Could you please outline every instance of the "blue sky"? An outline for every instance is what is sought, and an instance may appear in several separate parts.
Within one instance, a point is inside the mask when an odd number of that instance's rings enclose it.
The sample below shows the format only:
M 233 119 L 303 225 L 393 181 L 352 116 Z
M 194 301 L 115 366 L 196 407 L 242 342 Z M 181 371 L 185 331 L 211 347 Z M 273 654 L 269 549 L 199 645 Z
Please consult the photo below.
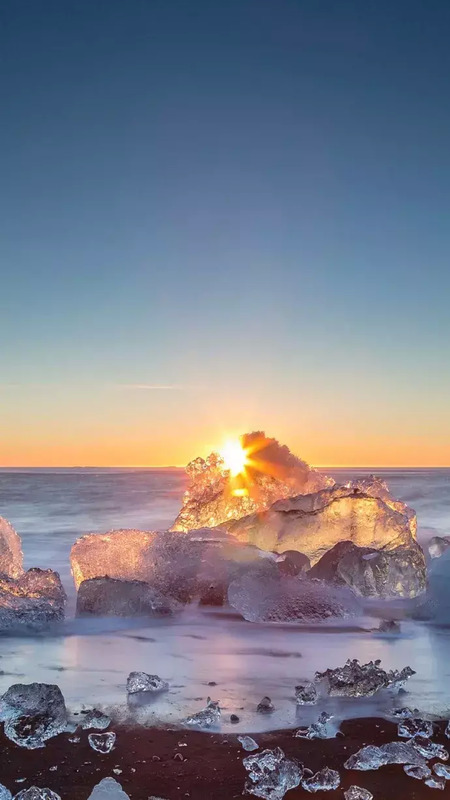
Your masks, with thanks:
M 1 296 L 0 463 L 182 463 L 232 431 L 262 427 L 316 463 L 450 463 L 450 314 L 449 140 L 450 6 L 447 2 L 252 0 L 127 0 L 14 2 L 2 4 L 0 31 L 2 108 L 0 222 Z

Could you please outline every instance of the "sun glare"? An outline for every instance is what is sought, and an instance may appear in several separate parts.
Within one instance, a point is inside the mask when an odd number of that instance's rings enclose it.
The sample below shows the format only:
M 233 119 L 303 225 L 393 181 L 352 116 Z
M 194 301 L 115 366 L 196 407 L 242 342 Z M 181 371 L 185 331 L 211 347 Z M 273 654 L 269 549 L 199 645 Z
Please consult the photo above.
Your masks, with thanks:
M 247 463 L 247 452 L 242 446 L 239 440 L 231 440 L 226 442 L 220 452 L 221 455 L 225 463 L 226 468 L 230 471 L 231 476 L 236 476 L 243 472 Z

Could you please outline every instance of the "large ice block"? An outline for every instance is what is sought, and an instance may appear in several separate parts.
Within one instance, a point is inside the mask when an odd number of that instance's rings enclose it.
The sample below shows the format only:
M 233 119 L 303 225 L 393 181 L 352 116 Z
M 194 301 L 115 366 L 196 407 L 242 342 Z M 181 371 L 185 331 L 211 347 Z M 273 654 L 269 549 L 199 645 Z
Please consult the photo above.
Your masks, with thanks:
M 78 616 L 90 615 L 105 616 L 153 616 L 170 615 L 180 610 L 181 606 L 173 599 L 164 597 L 159 591 L 151 587 L 148 583 L 141 581 L 120 580 L 107 577 L 100 577 L 83 581 L 78 589 L 76 612 Z
M 44 747 L 46 740 L 64 731 L 67 724 L 67 713 L 63 696 L 58 686 L 40 683 L 13 684 L 0 699 L 0 719 L 5 721 L 5 735 L 19 746 L 31 749 Z
M 59 574 L 50 570 L 44 570 L 37 568 L 32 568 L 16 579 L 0 575 L 0 631 L 19 628 L 41 629 L 50 623 L 64 619 L 66 596 Z
M 21 539 L 12 526 L 6 519 L 0 516 L 0 575 L 7 576 L 13 578 L 19 578 L 23 572 L 23 555 L 21 543 Z

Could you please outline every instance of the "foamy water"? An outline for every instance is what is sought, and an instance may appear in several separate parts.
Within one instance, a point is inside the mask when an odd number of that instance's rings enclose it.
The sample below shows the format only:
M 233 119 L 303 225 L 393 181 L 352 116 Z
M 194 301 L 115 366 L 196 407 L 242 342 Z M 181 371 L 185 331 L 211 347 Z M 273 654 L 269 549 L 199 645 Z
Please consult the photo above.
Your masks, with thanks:
M 183 717 L 202 708 L 208 695 L 220 701 L 223 712 L 222 730 L 252 731 L 302 725 L 314 720 L 323 708 L 334 711 L 338 718 L 388 713 L 394 702 L 417 707 L 423 712 L 436 716 L 450 716 L 450 631 L 412 622 L 403 623 L 401 636 L 383 636 L 373 631 L 379 620 L 367 618 L 319 626 L 250 624 L 223 610 L 188 609 L 175 620 L 69 619 L 49 636 L 3 636 L 0 640 L 0 694 L 13 682 L 41 681 L 59 684 L 72 711 L 91 704 L 114 710 L 118 716 L 149 724 L 162 721 L 178 724 Z M 0 514 L 8 518 L 22 535 L 27 565 L 57 568 L 73 600 L 74 594 L 68 559 L 72 542 L 82 533 L 120 527 L 165 528 L 175 519 L 184 487 L 184 474 L 179 471 L 73 472 L 0 473 Z M 395 701 L 387 691 L 367 700 L 327 700 L 322 706 L 295 708 L 294 687 L 300 680 L 312 678 L 316 670 L 339 666 L 349 657 L 363 661 L 380 658 L 385 669 L 400 668 L 409 663 L 418 673 L 406 684 L 407 693 Z M 394 494 L 417 509 L 421 538 L 437 533 L 450 534 L 450 470 L 389 472 L 386 476 Z M 170 691 L 138 709 L 127 704 L 125 685 L 127 674 L 135 669 L 158 674 L 170 682 Z M 267 693 L 277 709 L 267 717 L 256 713 L 256 704 Z M 238 726 L 228 722 L 231 712 L 241 717 Z M 343 471 L 334 476 L 343 481 L 355 474 Z

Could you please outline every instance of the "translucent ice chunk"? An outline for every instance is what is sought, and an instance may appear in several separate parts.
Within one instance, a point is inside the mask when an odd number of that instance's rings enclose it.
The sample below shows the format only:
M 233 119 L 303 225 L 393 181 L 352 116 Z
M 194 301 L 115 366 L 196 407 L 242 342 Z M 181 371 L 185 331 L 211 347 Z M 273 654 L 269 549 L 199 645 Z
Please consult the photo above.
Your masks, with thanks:
M 404 767 L 404 772 L 409 776 L 418 780 L 423 780 L 431 775 L 431 769 L 426 765 L 417 766 L 406 764 Z
M 110 717 L 95 708 L 83 716 L 81 723 L 81 728 L 85 730 L 90 729 L 105 730 L 110 725 L 111 721 Z
M 30 749 L 45 747 L 45 741 L 65 730 L 67 722 L 67 713 L 63 696 L 58 686 L 38 683 L 31 684 L 15 684 L 10 687 L 0 700 L 0 719 L 5 720 L 4 732 L 7 737 L 20 746 Z
M 23 572 L 23 554 L 21 544 L 21 539 L 9 522 L 0 516 L 0 574 L 12 578 L 19 578 Z
M 396 621 L 391 619 L 387 619 L 380 622 L 378 630 L 383 633 L 390 633 L 388 634 L 398 633 L 401 631 L 400 624 Z
M 130 800 L 129 795 L 124 792 L 120 784 L 112 777 L 108 777 L 103 779 L 100 783 L 96 785 L 89 796 L 88 800 Z
M 241 744 L 244 750 L 251 752 L 255 751 L 255 750 L 259 749 L 259 746 L 253 738 L 249 736 L 237 736 L 238 740 Z
M 318 697 L 316 688 L 312 682 L 306 682 L 308 683 L 297 685 L 295 688 L 295 696 L 297 705 L 314 704 L 317 702 Z
M 129 694 L 141 692 L 151 692 L 156 693 L 168 690 L 169 684 L 156 675 L 152 675 L 142 672 L 131 672 L 128 677 L 126 687 Z
M 162 593 L 143 581 L 114 579 L 107 576 L 89 579 L 81 582 L 77 595 L 77 615 L 81 616 L 90 614 L 100 616 L 165 616 L 174 614 L 182 608 L 174 599 L 165 597 Z
M 400 671 L 394 670 L 387 672 L 380 667 L 380 661 L 372 661 L 361 665 L 357 659 L 347 661 L 344 666 L 334 669 L 327 669 L 324 673 L 316 672 L 316 681 L 325 681 L 329 694 L 333 696 L 349 696 L 353 697 L 370 696 L 382 689 L 388 687 L 399 688 L 415 672 L 409 666 Z
M 406 707 L 396 708 L 392 709 L 390 715 L 396 719 L 408 719 L 412 717 L 417 716 L 419 712 L 418 709 L 411 710 L 410 708 Z
M 60 796 L 55 792 L 47 788 L 40 788 L 33 786 L 28 789 L 20 791 L 19 793 L 15 795 L 14 800 L 61 800 Z
M 433 769 L 435 774 L 446 779 L 446 780 L 450 780 L 450 766 L 439 762 L 434 764 Z
M 12 795 L 10 791 L 2 784 L 0 784 L 0 800 L 12 800 Z
M 18 627 L 23 628 L 40 629 L 52 622 L 63 620 L 65 611 L 66 597 L 59 575 L 51 570 L 43 570 L 34 567 L 16 579 L 0 575 L 0 630 L 6 630 Z
M 219 703 L 208 698 L 207 705 L 204 709 L 188 717 L 184 721 L 185 725 L 203 728 L 209 728 L 218 725 L 221 719 L 221 711 L 219 705 Z
M 389 764 L 408 764 L 412 766 L 421 766 L 425 764 L 425 760 L 413 746 L 409 743 L 397 742 L 393 742 L 381 746 L 369 745 L 362 748 L 345 762 L 344 767 L 347 769 L 366 771 L 371 770 L 376 770 L 382 766 Z
M 298 738 L 313 739 L 321 739 L 334 738 L 330 736 L 327 729 L 327 723 L 332 718 L 331 715 L 326 712 L 322 712 L 319 717 L 317 722 L 312 724 L 308 727 L 298 729 L 294 735 Z
M 433 724 L 429 721 L 419 718 L 407 718 L 398 724 L 398 736 L 402 738 L 410 738 L 417 735 L 427 738 L 433 737 Z
M 447 761 L 449 757 L 448 751 L 440 744 L 432 742 L 424 736 L 418 735 L 409 740 L 408 744 L 412 745 L 424 758 L 428 759 L 435 758 L 439 758 L 444 761 Z
M 262 713 L 271 713 L 276 709 L 270 697 L 264 696 L 257 706 L 257 712 Z
M 116 738 L 116 733 L 111 732 L 97 734 L 93 733 L 88 735 L 88 740 L 91 747 L 96 751 L 103 754 L 108 753 L 113 749 L 115 744 Z
M 303 767 L 294 761 L 287 759 L 283 751 L 279 747 L 272 750 L 266 749 L 260 753 L 248 756 L 243 761 L 243 765 L 249 773 L 249 778 L 245 786 L 245 791 L 249 794 L 268 800 L 282 800 L 287 791 L 300 785 L 303 773 Z
M 364 788 L 359 787 L 353 784 L 348 790 L 344 792 L 345 800 L 373 800 L 373 794 L 368 790 Z
M 442 790 L 445 790 L 446 781 L 443 777 L 435 775 L 431 775 L 430 777 L 425 780 L 425 784 L 431 788 Z
M 340 777 L 338 772 L 327 767 L 325 767 L 311 777 L 302 781 L 302 788 L 309 792 L 314 793 L 318 791 L 323 791 L 334 790 L 338 788 L 340 784 Z

